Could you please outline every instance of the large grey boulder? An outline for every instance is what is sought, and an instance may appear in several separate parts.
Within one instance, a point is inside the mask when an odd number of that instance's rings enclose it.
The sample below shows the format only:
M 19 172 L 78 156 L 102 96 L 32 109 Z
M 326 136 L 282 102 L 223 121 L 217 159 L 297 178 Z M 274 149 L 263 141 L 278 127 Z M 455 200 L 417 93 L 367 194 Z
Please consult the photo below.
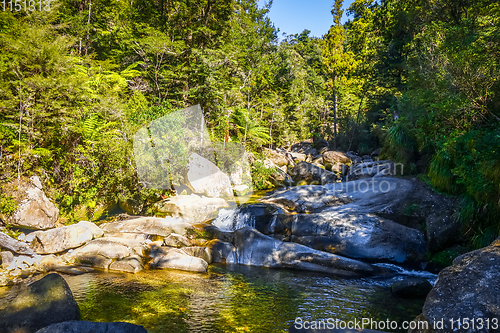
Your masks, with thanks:
M 192 224 L 182 218 L 167 217 L 163 218 L 147 217 L 138 218 L 120 221 L 112 222 L 101 225 L 101 229 L 107 234 L 122 233 L 153 235 L 167 237 L 172 233 L 176 233 L 182 235 L 186 235 L 187 231 L 192 229 Z
M 174 269 L 205 273 L 208 267 L 208 262 L 202 258 L 188 254 L 182 249 L 166 247 L 162 246 L 162 247 L 152 250 L 149 256 L 152 258 L 150 265 L 151 268 L 165 269 Z
M 39 254 L 50 254 L 59 253 L 69 249 L 78 247 L 95 238 L 102 237 L 104 233 L 100 228 L 91 222 L 82 221 L 73 225 L 72 225 L 45 231 L 37 231 L 28 235 L 33 239 L 31 242 L 31 247 Z
M 475 325 L 475 330 L 465 330 L 463 326 L 461 332 L 498 332 L 499 326 L 494 327 L 492 325 L 495 321 L 499 325 L 500 309 L 500 237 L 490 245 L 482 249 L 467 253 L 458 257 L 453 261 L 453 265 L 446 268 L 439 273 L 437 281 L 427 297 L 422 311 L 423 319 L 430 321 L 430 327 L 437 327 L 437 323 L 442 321 L 443 327 L 438 332 L 456 332 L 458 324 L 456 320 L 465 318 L 469 318 L 469 326 L 474 319 Z M 480 318 L 483 324 L 480 328 L 477 322 Z M 451 319 L 455 320 L 453 328 L 451 324 Z M 487 328 L 486 322 L 490 322 Z M 412 332 L 420 332 L 416 330 Z
M 216 217 L 219 209 L 225 207 L 229 206 L 226 200 L 219 198 L 211 198 L 203 197 L 193 194 L 191 195 L 179 195 L 168 198 L 154 205 L 156 211 L 174 217 L 182 217 L 188 221 L 194 223 L 199 223 L 208 221 Z
M 120 322 L 102 323 L 98 322 L 80 321 L 66 321 L 59 323 L 53 324 L 35 332 L 38 333 L 110 333 L 147 333 L 146 329 L 141 326 L 128 323 Z
M 59 210 L 47 197 L 43 191 L 42 185 L 39 178 L 37 176 L 33 176 L 27 184 L 21 183 L 18 189 L 19 200 L 18 201 L 18 209 L 11 215 L 3 218 L 7 221 L 6 222 L 14 226 L 32 229 L 49 229 L 55 227 L 55 223 L 59 217 Z
M 79 308 L 66 281 L 58 274 L 52 273 L 29 285 L 16 296 L 8 305 L 4 310 L 0 311 L 0 332 L 6 333 L 23 332 L 30 333 L 52 324 L 72 320 L 80 320 L 80 315 Z
M 233 199 L 233 192 L 230 179 L 227 175 L 218 168 L 214 163 L 195 153 L 192 153 L 187 166 L 188 171 L 186 177 L 194 192 L 198 194 L 202 194 L 208 197 L 228 199 L 229 200 Z
M 336 182 L 339 178 L 336 174 L 321 168 L 313 164 L 306 162 L 300 162 L 291 170 L 291 176 L 295 183 L 305 182 L 310 183 L 315 182 L 319 184 L 325 184 L 332 183 Z
M 314 214 L 298 214 L 290 216 L 280 215 L 276 222 L 273 234 L 282 234 L 288 236 L 289 240 L 317 249 L 353 258 L 375 260 L 387 260 L 401 263 L 405 262 L 414 263 L 423 261 L 426 250 L 425 238 L 422 232 L 370 214 L 361 214 L 349 213 L 347 209 L 341 212 L 330 211 Z
M 355 276 L 372 275 L 380 273 L 380 269 L 371 265 L 355 260 L 342 257 L 337 255 L 316 250 L 305 246 L 290 242 L 284 242 L 265 235 L 252 228 L 246 227 L 232 232 L 232 243 L 236 247 L 236 251 L 231 251 L 226 259 L 226 263 L 268 267 L 273 268 L 288 268 L 321 272 L 345 276 Z
M 388 177 L 316 186 L 301 186 L 283 191 L 279 191 L 260 200 L 266 203 L 277 205 L 285 211 L 292 211 L 300 213 L 314 213 L 305 215 L 281 216 L 275 223 L 274 230 L 269 230 L 270 234 L 280 233 L 303 244 L 357 258 L 384 259 L 400 262 L 404 261 L 413 262 L 422 260 L 426 249 L 425 237 L 420 229 L 425 217 L 417 216 L 402 216 L 409 206 L 416 187 L 415 181 Z

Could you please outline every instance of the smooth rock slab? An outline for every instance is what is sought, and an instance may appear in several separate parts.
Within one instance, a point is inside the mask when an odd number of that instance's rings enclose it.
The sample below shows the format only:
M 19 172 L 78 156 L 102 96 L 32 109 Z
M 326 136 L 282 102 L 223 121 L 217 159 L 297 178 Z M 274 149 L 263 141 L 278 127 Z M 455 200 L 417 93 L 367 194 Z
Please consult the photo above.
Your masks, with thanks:
M 78 320 L 80 316 L 79 308 L 66 281 L 58 274 L 52 273 L 37 281 L 30 284 L 14 298 L 6 308 L 0 312 L 0 332 L 4 333 L 25 332 L 34 332 L 51 324 L 71 320 Z
M 92 223 L 84 221 L 79 222 L 79 223 L 72 225 L 45 231 L 38 231 L 29 235 L 34 238 L 31 242 L 31 247 L 39 254 L 53 254 L 62 252 L 74 248 L 78 247 L 95 238 L 102 237 L 104 233 L 99 227 Z
M 289 268 L 321 272 L 352 277 L 356 276 L 373 275 L 381 273 L 383 270 L 368 264 L 355 260 L 346 258 L 333 254 L 316 250 L 303 245 L 290 242 L 283 242 L 262 234 L 254 229 L 246 227 L 232 232 L 233 239 L 232 243 L 236 246 L 236 251 L 231 252 L 226 259 L 226 263 L 268 267 L 273 268 Z
M 84 321 L 67 321 L 55 324 L 54 324 L 36 331 L 36 333 L 106 333 L 148 333 L 144 327 L 128 323 L 120 322 L 103 323 Z
M 341 213 L 334 211 L 327 211 L 317 214 L 298 214 L 291 216 L 279 216 L 276 225 L 282 229 L 276 231 L 290 235 L 292 241 L 320 250 L 359 259 L 384 260 L 399 262 L 420 262 L 424 258 L 426 250 L 425 238 L 422 232 L 370 214 L 350 214 L 346 211 Z M 280 224 L 282 217 L 285 221 Z
M 146 217 L 137 218 L 128 220 L 107 223 L 101 226 L 105 233 L 130 233 L 152 235 L 166 237 L 173 233 L 182 235 L 186 235 L 188 231 L 192 229 L 192 224 L 187 222 L 185 219 L 181 218 L 168 217 L 164 218 Z

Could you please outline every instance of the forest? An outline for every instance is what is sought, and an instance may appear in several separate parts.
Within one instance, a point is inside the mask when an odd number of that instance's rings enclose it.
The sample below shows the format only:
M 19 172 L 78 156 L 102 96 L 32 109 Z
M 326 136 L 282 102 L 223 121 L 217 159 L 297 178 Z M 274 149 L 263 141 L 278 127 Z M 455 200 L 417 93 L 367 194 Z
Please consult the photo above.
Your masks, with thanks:
M 464 237 L 476 248 L 487 245 L 500 234 L 500 2 L 493 0 L 356 0 L 347 10 L 350 19 L 343 24 L 341 18 L 344 12 L 342 0 L 332 1 L 332 27 L 320 38 L 312 37 L 308 31 L 278 39 L 279 32 L 267 16 L 273 1 L 263 5 L 254 0 L 58 0 L 34 10 L 13 10 L 5 6 L 0 14 L 0 213 L 9 214 L 17 209 L 9 188 L 15 179 L 37 175 L 48 185 L 48 193 L 57 203 L 66 222 L 72 223 L 82 218 L 76 213 L 83 210 L 93 220 L 109 205 L 132 198 L 145 203 L 158 201 L 159 191 L 144 188 L 139 182 L 132 150 L 134 133 L 154 119 L 192 105 L 202 105 L 212 142 L 240 142 L 259 159 L 264 147 L 287 147 L 304 139 L 325 138 L 334 150 L 355 151 L 364 156 L 381 147 L 381 158 L 403 163 L 406 175 L 416 176 L 430 184 L 439 192 L 460 197 L 461 208 L 457 217 L 462 223 Z M 252 170 L 255 180 L 268 172 L 262 164 L 254 163 Z

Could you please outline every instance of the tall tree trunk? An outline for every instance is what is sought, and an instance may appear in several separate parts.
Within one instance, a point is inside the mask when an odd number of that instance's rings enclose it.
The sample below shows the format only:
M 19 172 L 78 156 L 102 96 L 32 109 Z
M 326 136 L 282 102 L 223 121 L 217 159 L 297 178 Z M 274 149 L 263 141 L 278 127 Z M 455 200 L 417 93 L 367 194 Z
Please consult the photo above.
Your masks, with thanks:
M 87 25 L 86 43 L 85 48 L 85 55 L 87 55 L 88 54 L 89 40 L 90 21 L 91 15 L 91 1 L 93 0 L 89 0 L 88 18 Z
M 335 82 L 336 81 L 334 78 L 333 95 L 333 100 L 334 106 L 333 104 L 334 122 L 334 150 L 338 149 L 337 148 L 337 110 L 338 112 L 337 105 L 337 95 L 336 91 Z

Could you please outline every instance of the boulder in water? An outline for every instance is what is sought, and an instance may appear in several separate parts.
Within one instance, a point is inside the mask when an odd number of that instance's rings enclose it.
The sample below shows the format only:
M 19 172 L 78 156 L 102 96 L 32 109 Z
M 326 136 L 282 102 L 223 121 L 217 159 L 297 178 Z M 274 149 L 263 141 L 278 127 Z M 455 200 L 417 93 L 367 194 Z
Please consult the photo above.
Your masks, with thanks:
M 391 292 L 400 296 L 404 298 L 425 298 L 432 288 L 432 286 L 428 280 L 424 278 L 406 278 L 396 282 L 391 285 Z
M 24 332 L 34 332 L 39 329 L 55 323 L 72 320 L 80 320 L 80 314 L 79 308 L 66 281 L 58 274 L 52 273 L 35 282 L 31 283 L 14 298 L 4 310 L 0 311 L 0 331 L 5 333 Z
M 152 259 L 150 265 L 152 268 L 167 269 L 175 269 L 198 272 L 205 273 L 208 267 L 208 263 L 204 259 L 186 254 L 183 249 L 171 248 L 162 246 L 162 247 L 155 249 L 151 251 L 150 256 Z
M 458 324 L 456 320 L 465 318 L 469 318 L 469 322 L 474 319 L 481 319 L 483 324 L 482 328 L 476 327 L 475 332 L 494 332 L 499 330 L 491 326 L 496 321 L 499 326 L 500 310 L 499 304 L 500 294 L 500 237 L 490 245 L 484 248 L 461 255 L 454 260 L 452 266 L 446 268 L 439 273 L 437 281 L 427 296 L 422 312 L 421 318 L 430 322 L 429 327 L 434 327 L 435 323 L 442 320 L 443 327 L 439 332 L 456 332 Z M 451 319 L 455 320 L 453 329 L 451 325 Z M 485 326 L 488 321 L 490 323 L 490 327 Z M 424 332 L 415 330 L 411 332 Z

